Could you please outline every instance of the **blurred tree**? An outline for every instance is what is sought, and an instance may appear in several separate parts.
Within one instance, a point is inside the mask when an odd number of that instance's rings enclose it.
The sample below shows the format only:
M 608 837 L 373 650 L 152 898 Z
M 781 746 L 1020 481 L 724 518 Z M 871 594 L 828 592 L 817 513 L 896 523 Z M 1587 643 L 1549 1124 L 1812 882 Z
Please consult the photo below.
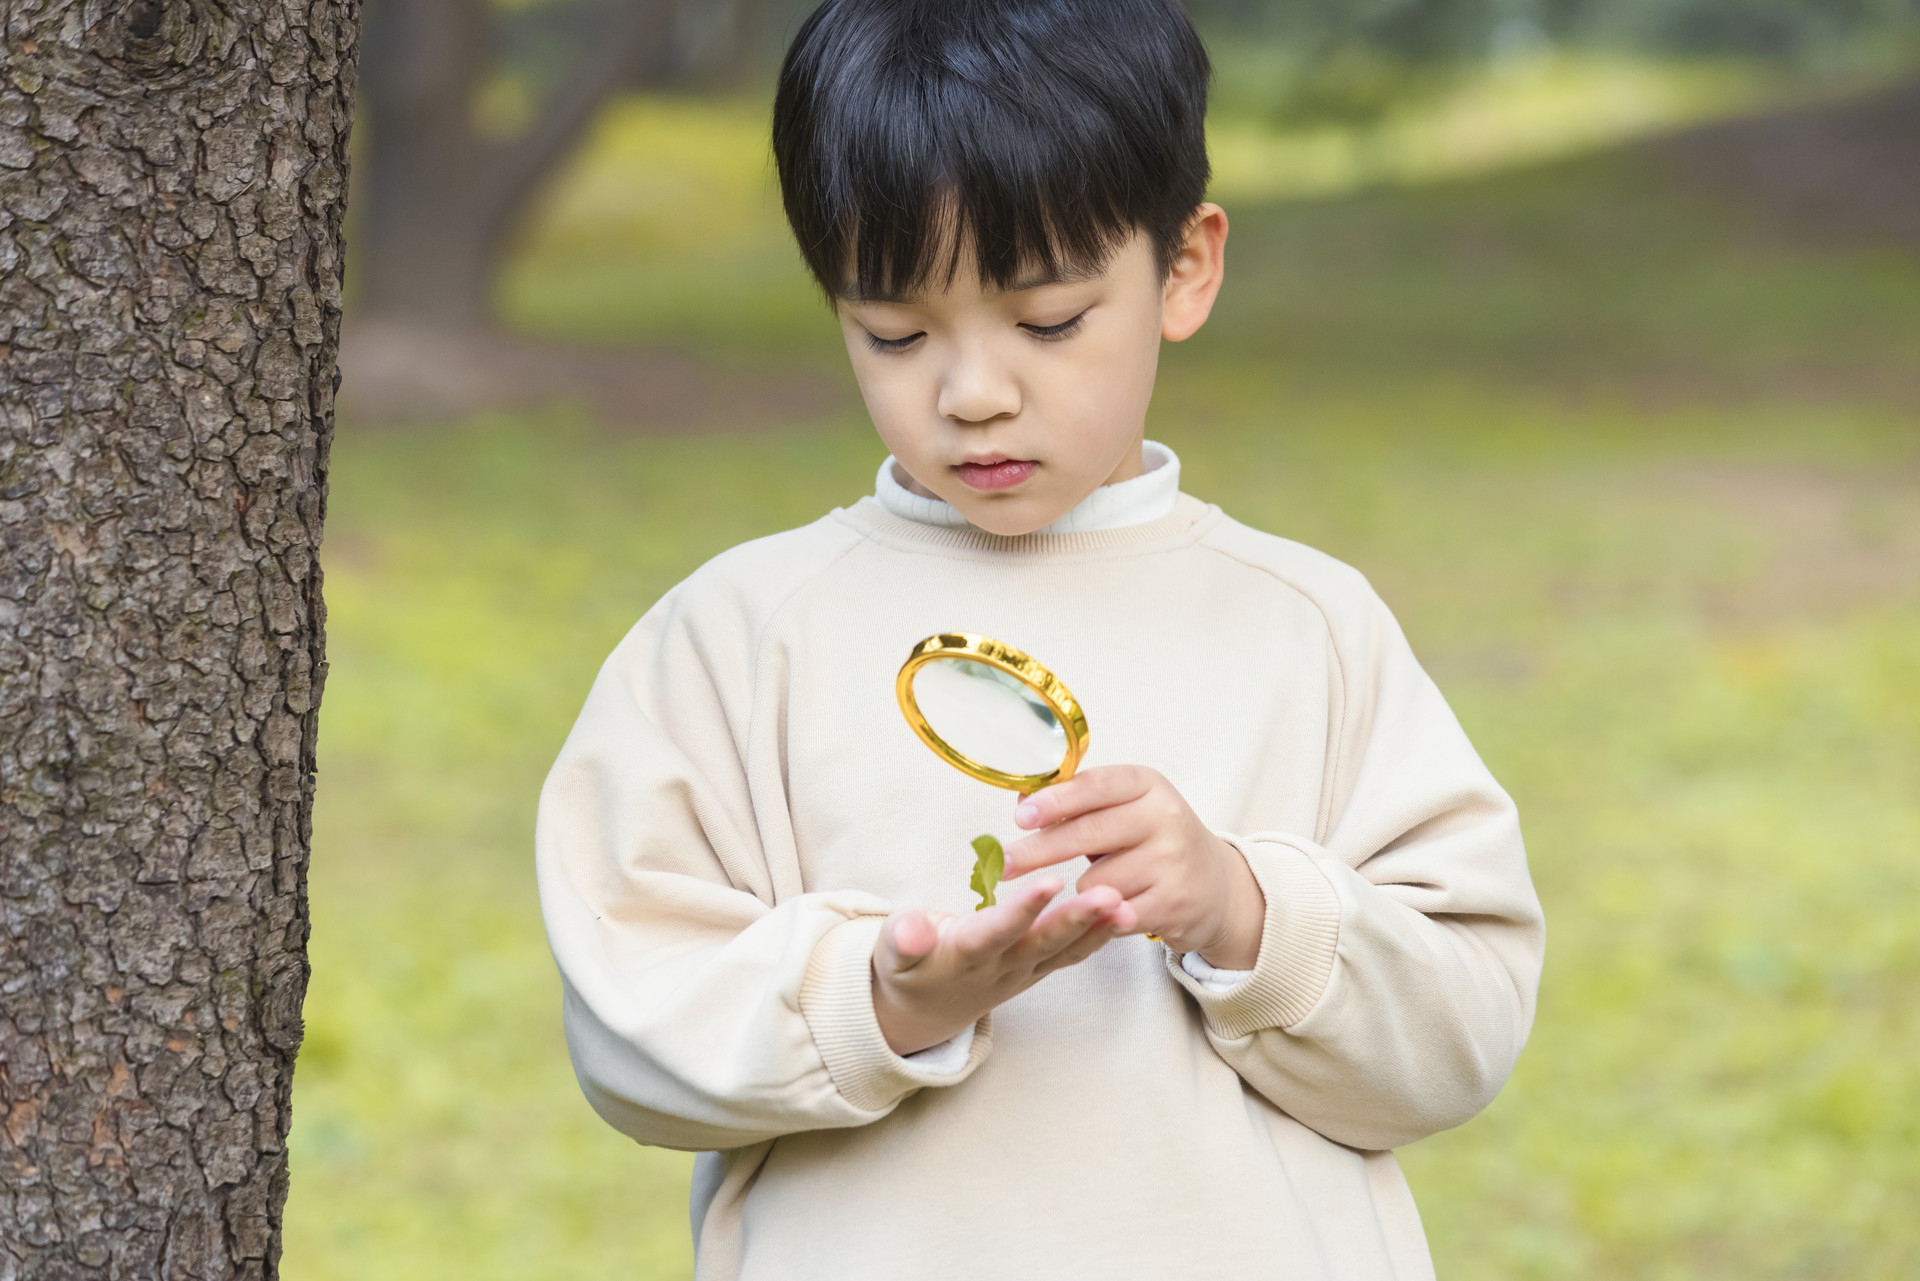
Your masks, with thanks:
M 764 74 L 778 58 L 785 36 L 815 0 L 372 0 L 367 15 L 361 80 L 367 117 L 355 245 L 357 304 L 369 312 L 451 328 L 476 327 L 490 321 L 492 285 L 514 230 L 545 182 L 579 142 L 608 98 L 621 90 Z M 1214 35 L 1224 104 L 1289 120 L 1366 120 L 1447 82 L 1464 66 L 1555 42 L 1617 44 L 1649 49 L 1793 56 L 1920 18 L 1920 0 L 1187 0 L 1198 21 Z
M 0 1207 L 0 1278 L 264 1279 L 278 1272 L 291 1084 L 307 976 L 307 857 L 324 617 L 314 553 L 321 536 L 339 328 L 343 206 L 358 17 L 356 0 L 142 0 L 90 6 L 0 0 L 0 646 Z
M 1361 46 L 1418 58 L 1477 57 L 1514 39 L 1608 40 L 1652 49 L 1791 56 L 1815 49 L 1910 29 L 1920 17 L 1920 0 L 1187 0 L 1199 23 L 1329 48 Z
M 1297 122 L 1319 120 L 1357 121 L 1375 117 L 1413 96 L 1444 85 L 1463 68 L 1556 45 L 1617 48 L 1656 54 L 1755 56 L 1785 61 L 1814 57 L 1847 58 L 1880 46 L 1904 45 L 1912 54 L 1920 37 L 1920 0 L 1187 0 L 1197 20 L 1215 39 L 1224 100 L 1233 109 Z
M 578 143 L 607 99 L 619 90 L 737 72 L 758 47 L 771 17 L 785 12 L 782 0 L 529 0 L 500 6 L 484 0 L 375 0 L 368 6 L 361 84 L 367 116 L 362 195 L 356 206 L 356 303 L 369 312 L 456 328 L 479 326 L 491 318 L 491 287 L 511 233 L 544 182 Z
M 1624 43 L 1659 51 L 1689 54 L 1735 54 L 1784 59 L 1831 53 L 1869 42 L 1910 37 L 1920 17 L 1920 0 L 1538 0 L 1544 28 L 1570 39 Z

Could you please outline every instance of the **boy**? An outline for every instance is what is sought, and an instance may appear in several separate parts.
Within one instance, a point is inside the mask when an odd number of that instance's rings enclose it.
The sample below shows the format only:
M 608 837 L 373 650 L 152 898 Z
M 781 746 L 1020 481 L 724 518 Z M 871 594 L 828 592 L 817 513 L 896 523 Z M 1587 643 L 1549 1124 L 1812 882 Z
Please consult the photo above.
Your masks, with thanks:
M 1206 55 L 1174 0 L 828 0 L 798 32 L 779 82 L 773 137 L 787 211 L 808 264 L 833 300 L 865 402 L 887 448 L 875 498 L 717 557 L 650 609 L 605 665 L 541 797 L 538 875 L 578 1077 L 602 1117 L 641 1142 L 698 1151 L 692 1215 L 700 1278 L 1430 1277 L 1418 1215 L 1389 1149 L 1468 1119 L 1506 1079 L 1531 1022 L 1543 933 L 1513 810 L 1361 576 L 1311 549 L 1245 528 L 1177 490 L 1178 460 L 1142 437 L 1159 344 L 1197 331 L 1221 284 L 1227 220 L 1204 196 Z M 1052 665 L 1091 713 L 1094 756 L 1073 780 L 1017 801 L 962 778 L 914 742 L 893 701 L 893 673 L 916 640 L 954 628 L 998 636 Z M 999 907 L 968 911 L 969 837 L 1016 827 Z

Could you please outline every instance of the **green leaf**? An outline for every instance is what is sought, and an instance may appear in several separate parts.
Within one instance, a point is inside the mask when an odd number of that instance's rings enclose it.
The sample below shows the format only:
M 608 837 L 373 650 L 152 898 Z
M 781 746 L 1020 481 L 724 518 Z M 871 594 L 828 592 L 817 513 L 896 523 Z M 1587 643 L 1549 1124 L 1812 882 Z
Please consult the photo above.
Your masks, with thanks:
M 1001 843 L 991 835 L 982 835 L 971 842 L 978 857 L 969 886 L 982 897 L 975 911 L 996 905 L 995 890 L 1001 879 L 1004 867 L 1004 852 Z

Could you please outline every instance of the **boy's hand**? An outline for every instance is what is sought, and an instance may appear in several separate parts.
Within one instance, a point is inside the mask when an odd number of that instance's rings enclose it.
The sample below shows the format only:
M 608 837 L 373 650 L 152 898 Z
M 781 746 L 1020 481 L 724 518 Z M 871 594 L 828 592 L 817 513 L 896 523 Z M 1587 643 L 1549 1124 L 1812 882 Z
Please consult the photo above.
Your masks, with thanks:
M 1064 886 L 1056 877 L 1045 877 L 1020 887 L 997 906 L 958 917 L 912 909 L 892 915 L 885 923 L 873 957 L 873 1002 L 881 1030 L 895 1053 L 912 1054 L 956 1036 L 990 1010 L 1033 985 L 1050 972 L 1086 959 L 1112 938 L 1133 931 L 1138 923 L 1119 893 L 1110 888 L 1089 889 L 1049 908 L 1047 904 Z
M 1117 890 L 1137 915 L 1140 928 L 1165 940 L 1174 950 L 1198 952 L 1209 964 L 1222 969 L 1251 969 L 1257 960 L 1264 925 L 1265 899 L 1243 856 L 1201 822 L 1178 792 L 1160 773 L 1145 767 L 1116 765 L 1093 768 L 1019 801 L 1015 822 L 1034 833 L 1005 848 L 1005 874 L 1010 878 L 1083 856 L 1094 863 L 1077 881 L 1082 893 L 1101 886 Z

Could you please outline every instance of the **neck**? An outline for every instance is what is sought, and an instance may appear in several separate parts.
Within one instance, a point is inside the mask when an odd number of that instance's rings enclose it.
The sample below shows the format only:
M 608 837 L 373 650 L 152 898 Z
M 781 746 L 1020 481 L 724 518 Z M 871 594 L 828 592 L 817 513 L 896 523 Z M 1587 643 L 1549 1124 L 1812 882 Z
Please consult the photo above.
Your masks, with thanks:
M 1127 452 L 1120 463 L 1102 484 L 1111 485 L 1145 475 L 1148 469 L 1144 462 L 1142 437 L 1136 437 L 1131 443 Z

